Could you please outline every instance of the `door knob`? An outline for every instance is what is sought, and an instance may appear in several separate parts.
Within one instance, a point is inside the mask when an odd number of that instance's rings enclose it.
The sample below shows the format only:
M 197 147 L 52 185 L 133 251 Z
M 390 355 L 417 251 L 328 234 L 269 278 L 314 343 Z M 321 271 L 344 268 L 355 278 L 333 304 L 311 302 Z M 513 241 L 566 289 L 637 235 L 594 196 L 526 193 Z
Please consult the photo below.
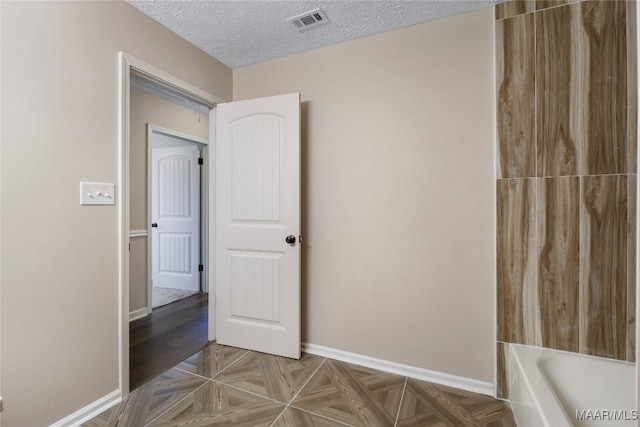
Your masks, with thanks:
M 285 241 L 289 244 L 295 244 L 296 240 L 295 236 L 294 235 L 290 235 L 286 237 Z
M 153 228 L 157 228 L 158 226 L 158 224 L 156 223 L 152 223 L 151 226 Z

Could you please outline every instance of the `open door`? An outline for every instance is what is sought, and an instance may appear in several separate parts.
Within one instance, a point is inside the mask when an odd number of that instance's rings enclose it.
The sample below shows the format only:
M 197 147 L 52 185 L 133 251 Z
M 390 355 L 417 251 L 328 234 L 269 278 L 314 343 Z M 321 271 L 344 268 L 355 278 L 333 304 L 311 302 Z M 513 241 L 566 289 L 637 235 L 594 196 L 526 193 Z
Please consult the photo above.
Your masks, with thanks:
M 216 335 L 218 343 L 298 359 L 300 355 L 300 119 L 300 95 L 295 93 L 271 97 L 218 104 L 216 115 Z

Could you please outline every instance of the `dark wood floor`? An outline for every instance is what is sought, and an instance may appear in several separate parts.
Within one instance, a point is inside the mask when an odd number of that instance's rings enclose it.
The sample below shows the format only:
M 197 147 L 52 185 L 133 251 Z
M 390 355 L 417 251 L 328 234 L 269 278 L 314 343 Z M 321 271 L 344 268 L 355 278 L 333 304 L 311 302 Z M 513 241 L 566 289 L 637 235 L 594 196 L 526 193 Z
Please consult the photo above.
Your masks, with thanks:
M 140 319 L 130 322 L 129 330 L 130 336 L 130 390 L 135 389 L 157 375 L 176 365 L 188 357 L 202 349 L 208 342 L 208 294 L 201 293 L 153 310 L 152 314 Z

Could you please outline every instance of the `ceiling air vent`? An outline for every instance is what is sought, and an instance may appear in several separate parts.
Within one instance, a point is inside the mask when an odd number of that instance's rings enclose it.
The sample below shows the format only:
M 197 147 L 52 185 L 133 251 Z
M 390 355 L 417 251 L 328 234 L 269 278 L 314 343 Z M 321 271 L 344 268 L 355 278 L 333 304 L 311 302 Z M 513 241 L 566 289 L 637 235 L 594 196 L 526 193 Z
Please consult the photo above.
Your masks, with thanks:
M 322 10 L 319 8 L 291 18 L 286 21 L 292 22 L 297 29 L 301 31 L 324 24 L 328 23 L 329 21 L 325 14 Z

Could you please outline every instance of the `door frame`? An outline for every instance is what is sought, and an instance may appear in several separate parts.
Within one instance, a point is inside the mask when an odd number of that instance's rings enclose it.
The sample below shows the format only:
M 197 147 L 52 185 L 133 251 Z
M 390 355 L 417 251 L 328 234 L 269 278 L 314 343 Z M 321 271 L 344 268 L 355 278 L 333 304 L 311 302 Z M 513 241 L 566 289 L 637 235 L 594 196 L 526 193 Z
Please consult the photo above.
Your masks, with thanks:
M 173 90 L 210 108 L 209 139 L 209 147 L 213 147 L 204 154 L 209 167 L 205 168 L 207 175 L 207 183 L 212 192 L 215 188 L 213 181 L 214 177 L 212 169 L 214 163 L 215 145 L 215 120 L 211 120 L 215 115 L 215 106 L 225 101 L 145 62 L 123 52 L 119 52 L 119 85 L 118 102 L 119 106 L 118 121 L 118 177 L 116 193 L 116 203 L 118 207 L 118 290 L 118 346 L 119 360 L 118 373 L 121 398 L 125 398 L 129 393 L 129 273 L 130 186 L 130 161 L 129 157 L 130 141 L 130 93 L 132 72 L 141 75 L 159 85 Z M 209 340 L 215 339 L 215 323 L 210 320 L 216 318 L 209 313 Z M 215 224 L 214 211 L 211 207 L 209 211 L 210 217 L 206 217 L 205 222 Z M 215 252 L 210 249 L 216 237 L 211 233 L 208 244 L 209 255 Z M 215 290 L 215 276 L 209 278 L 209 288 Z M 210 256 L 207 275 L 209 276 L 214 267 Z M 209 204 L 216 199 L 212 193 L 209 198 Z M 210 312 L 214 305 L 211 299 L 209 304 Z
M 147 159 L 147 237 L 147 314 L 152 313 L 152 236 L 153 236 L 151 228 L 152 219 L 152 204 L 153 200 L 152 195 L 152 153 L 153 149 L 152 142 L 152 137 L 154 133 L 182 139 L 197 145 L 200 150 L 200 156 L 204 159 L 208 160 L 208 151 L 209 139 L 204 139 L 173 130 L 148 123 L 146 127 Z M 200 180 L 199 186 L 200 210 L 200 223 L 198 227 L 199 238 L 199 253 L 200 263 L 203 264 L 205 273 L 200 275 L 199 280 L 199 289 L 204 292 L 208 292 L 208 284 L 209 258 L 207 241 L 209 224 L 208 220 L 209 204 L 208 193 L 209 195 L 208 167 L 202 167 L 199 172 Z

